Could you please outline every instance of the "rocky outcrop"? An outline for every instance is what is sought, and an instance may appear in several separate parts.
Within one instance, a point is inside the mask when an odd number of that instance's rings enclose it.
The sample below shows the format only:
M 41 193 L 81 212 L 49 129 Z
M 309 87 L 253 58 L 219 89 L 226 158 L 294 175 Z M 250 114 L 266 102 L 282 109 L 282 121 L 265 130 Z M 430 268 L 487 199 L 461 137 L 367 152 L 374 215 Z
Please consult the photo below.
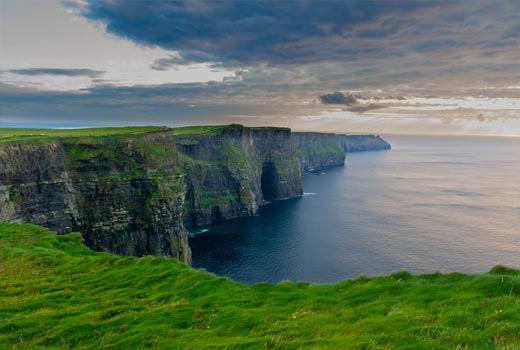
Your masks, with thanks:
M 331 133 L 305 132 L 293 132 L 291 135 L 291 142 L 295 151 L 299 154 L 302 167 L 304 171 L 310 171 L 321 168 L 335 166 L 343 166 L 345 161 L 345 152 L 340 146 L 335 134 Z
M 337 135 L 338 142 L 340 146 L 346 152 L 374 151 L 379 150 L 387 150 L 391 149 L 391 145 L 383 139 L 378 135 L 346 135 Z
M 250 128 L 239 125 L 231 125 L 204 133 L 177 136 L 176 142 L 181 165 L 187 176 L 187 191 L 184 209 L 185 224 L 189 226 L 203 225 L 225 219 L 256 214 L 257 207 L 266 201 L 294 197 L 302 194 L 301 172 L 298 153 L 293 152 L 290 129 L 269 127 L 261 128 Z
M 81 231 L 87 245 L 93 249 L 120 254 L 141 256 L 150 254 L 172 256 L 189 263 L 191 258 L 186 231 L 182 223 L 182 209 L 185 193 L 185 176 L 180 172 L 173 136 L 171 129 L 135 135 L 116 135 L 105 137 L 75 137 L 36 141 L 32 143 L 5 143 L 0 146 L 0 221 L 38 224 L 61 233 Z

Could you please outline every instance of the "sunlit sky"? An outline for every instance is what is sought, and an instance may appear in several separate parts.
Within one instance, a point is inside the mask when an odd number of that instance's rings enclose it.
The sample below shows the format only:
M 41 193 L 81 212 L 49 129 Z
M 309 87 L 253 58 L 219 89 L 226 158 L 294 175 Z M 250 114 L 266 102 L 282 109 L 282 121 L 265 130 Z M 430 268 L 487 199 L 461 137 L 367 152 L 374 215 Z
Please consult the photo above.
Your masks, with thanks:
M 58 1 L 0 0 L 0 126 L 65 127 L 136 125 L 183 125 L 232 123 L 285 126 L 298 130 L 426 134 L 469 134 L 520 136 L 520 1 L 300 1 L 153 1 L 91 0 Z M 324 103 L 319 97 L 336 92 L 354 96 L 354 104 Z

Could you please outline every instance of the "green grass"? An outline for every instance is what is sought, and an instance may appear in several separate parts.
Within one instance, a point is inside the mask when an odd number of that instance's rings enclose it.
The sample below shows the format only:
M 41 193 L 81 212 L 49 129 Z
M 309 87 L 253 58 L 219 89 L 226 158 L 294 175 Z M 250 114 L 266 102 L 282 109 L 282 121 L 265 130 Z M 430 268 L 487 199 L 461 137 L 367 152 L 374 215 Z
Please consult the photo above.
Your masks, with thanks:
M 36 142 L 40 140 L 44 141 L 52 138 L 61 137 L 99 136 L 104 136 L 124 134 L 137 134 L 159 130 L 163 129 L 165 127 L 155 126 L 128 126 L 126 127 L 87 128 L 75 129 L 46 129 L 24 128 L 0 128 L 0 143 L 19 141 Z
M 221 125 L 199 126 L 191 126 L 175 128 L 174 127 L 173 131 L 175 138 L 177 144 L 188 145 L 194 145 L 198 144 L 201 140 L 211 136 L 218 135 L 225 129 L 230 127 L 239 126 L 235 124 L 230 124 L 228 125 Z
M 232 125 L 233 124 L 228 124 L 230 125 L 214 125 L 194 126 L 178 127 L 173 129 L 174 135 L 182 135 L 203 134 L 213 134 L 219 132 L 223 129 Z
M 216 206 L 222 207 L 231 202 L 237 202 L 238 200 L 237 196 L 229 190 L 227 194 L 217 191 L 211 191 L 197 190 L 194 194 L 195 199 L 194 199 L 197 204 L 200 208 L 209 209 Z
M 35 225 L 0 224 L 0 349 L 339 349 L 520 349 L 520 271 L 499 267 L 481 275 L 449 274 L 412 275 L 404 271 L 383 277 L 362 277 L 330 285 L 285 282 L 275 285 L 263 283 L 248 286 L 189 267 L 173 259 L 154 257 L 123 257 L 90 251 L 82 245 L 79 234 L 59 236 Z

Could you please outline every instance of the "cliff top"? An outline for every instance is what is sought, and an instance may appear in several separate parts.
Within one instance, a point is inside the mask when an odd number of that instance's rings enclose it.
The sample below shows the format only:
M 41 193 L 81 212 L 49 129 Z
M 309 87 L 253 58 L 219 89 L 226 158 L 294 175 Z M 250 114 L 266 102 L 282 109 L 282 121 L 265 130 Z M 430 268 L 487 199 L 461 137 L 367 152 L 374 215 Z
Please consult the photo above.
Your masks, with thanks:
M 280 127 L 267 126 L 259 127 L 249 127 L 239 124 L 227 124 L 223 125 L 215 125 L 193 126 L 179 127 L 173 128 L 174 135 L 178 136 L 191 135 L 200 135 L 204 136 L 217 134 L 223 130 L 228 129 L 238 129 L 247 128 L 253 130 L 281 130 L 290 131 L 290 128 Z
M 211 125 L 195 126 L 191 126 L 179 127 L 173 128 L 174 135 L 177 136 L 187 135 L 200 134 L 215 134 L 219 132 L 224 129 L 234 126 L 239 124 L 229 124 L 227 125 Z
M 284 282 L 276 285 L 261 283 L 249 286 L 199 270 L 191 268 L 173 259 L 156 257 L 134 258 L 94 252 L 81 245 L 81 236 L 77 234 L 58 235 L 34 225 L 0 224 L 0 304 L 2 308 L 2 321 L 0 325 L 0 348 L 47 349 L 65 348 L 92 349 L 301 349 L 380 349 L 514 349 L 520 342 L 519 271 L 499 266 L 484 274 L 468 275 L 459 273 L 445 274 L 413 275 L 405 271 L 386 276 L 359 278 L 326 285 Z
M 226 125 L 212 125 L 190 126 L 171 128 L 163 126 L 135 126 L 113 127 L 88 128 L 68 129 L 26 128 L 0 128 L 0 144 L 11 142 L 34 142 L 45 141 L 56 138 L 83 137 L 100 137 L 118 135 L 136 135 L 146 133 L 159 131 L 172 130 L 175 136 L 189 136 L 194 135 L 207 136 L 217 134 L 225 129 L 232 128 L 244 128 L 244 126 L 237 124 L 228 124 Z M 267 129 L 272 127 L 263 127 Z
M 163 130 L 167 130 L 168 128 L 160 126 L 128 126 L 124 127 L 87 128 L 73 129 L 55 129 L 21 128 L 0 128 L 0 144 L 10 142 L 36 142 L 41 140 L 43 141 L 54 138 L 66 137 L 105 136 L 130 134 L 139 134 Z

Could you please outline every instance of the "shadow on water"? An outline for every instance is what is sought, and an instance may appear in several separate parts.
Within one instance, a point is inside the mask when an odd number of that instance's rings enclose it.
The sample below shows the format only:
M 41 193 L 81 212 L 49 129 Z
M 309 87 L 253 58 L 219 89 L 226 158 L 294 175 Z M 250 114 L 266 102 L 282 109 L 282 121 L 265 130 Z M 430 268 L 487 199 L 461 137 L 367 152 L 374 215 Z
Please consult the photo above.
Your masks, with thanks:
M 259 281 L 273 281 L 273 275 L 280 275 L 279 279 L 290 278 L 291 252 L 295 252 L 295 246 L 298 242 L 297 229 L 294 225 L 302 198 L 294 198 L 282 201 L 275 201 L 260 208 L 257 216 L 245 218 L 239 218 L 202 228 L 196 228 L 191 231 L 197 234 L 190 236 L 190 245 L 197 256 L 193 263 L 193 267 L 203 267 L 218 274 L 229 276 L 235 279 L 248 282 Z M 196 254 L 200 252 L 204 254 Z

